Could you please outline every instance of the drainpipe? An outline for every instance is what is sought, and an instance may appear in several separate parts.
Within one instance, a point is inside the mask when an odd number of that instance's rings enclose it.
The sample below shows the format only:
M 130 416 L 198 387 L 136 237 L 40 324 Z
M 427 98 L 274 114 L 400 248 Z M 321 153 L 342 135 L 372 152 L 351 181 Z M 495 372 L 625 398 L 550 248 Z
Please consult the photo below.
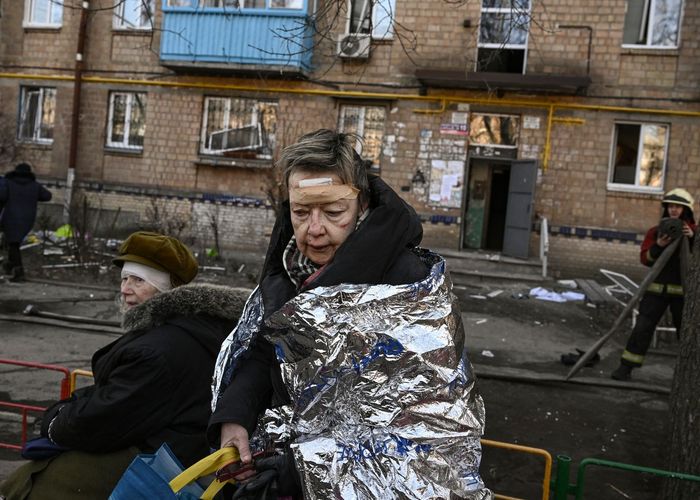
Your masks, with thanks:
M 563 29 L 582 29 L 588 31 L 588 43 L 587 62 L 586 75 L 590 77 L 590 69 L 591 59 L 592 43 L 593 27 L 586 25 L 559 25 L 558 28 Z
M 75 177 L 75 170 L 77 162 L 77 154 L 79 130 L 80 112 L 82 80 L 82 76 L 84 64 L 84 54 L 88 16 L 89 0 L 84 0 L 81 6 L 80 21 L 74 73 L 73 102 L 71 120 L 71 125 L 68 166 L 66 177 L 66 183 L 63 218 L 64 216 L 64 222 L 69 223 L 70 209 L 72 203 L 73 193 L 73 185 Z

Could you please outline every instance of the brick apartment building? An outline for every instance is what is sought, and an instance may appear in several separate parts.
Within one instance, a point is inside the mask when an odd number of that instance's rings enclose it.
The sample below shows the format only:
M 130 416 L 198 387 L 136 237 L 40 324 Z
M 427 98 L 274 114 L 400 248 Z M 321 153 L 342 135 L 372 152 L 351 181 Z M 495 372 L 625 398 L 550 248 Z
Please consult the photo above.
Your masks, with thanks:
M 359 133 L 364 139 L 363 156 L 373 162 L 373 168 L 415 208 L 424 220 L 425 246 L 537 257 L 541 223 L 546 218 L 550 232 L 550 268 L 557 276 L 591 275 L 602 267 L 640 276 L 637 242 L 658 216 L 662 192 L 681 186 L 700 198 L 700 2 L 686 0 L 326 0 L 17 0 L 0 4 L 0 51 L 1 145 L 8 162 L 27 160 L 53 191 L 57 216 L 65 199 L 82 195 L 104 220 L 118 213 L 118 226 L 128 228 L 155 223 L 178 225 L 204 245 L 212 245 L 214 220 L 222 247 L 255 251 L 264 248 L 275 216 L 264 190 L 274 182 L 273 161 L 279 149 L 304 133 L 323 126 Z

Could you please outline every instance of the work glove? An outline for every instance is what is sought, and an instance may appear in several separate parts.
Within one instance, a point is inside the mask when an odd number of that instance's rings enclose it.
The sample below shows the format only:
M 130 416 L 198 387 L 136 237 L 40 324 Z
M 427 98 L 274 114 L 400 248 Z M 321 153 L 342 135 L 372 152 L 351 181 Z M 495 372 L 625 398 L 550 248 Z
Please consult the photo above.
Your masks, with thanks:
M 301 486 L 300 479 L 295 467 L 292 452 L 286 452 L 263 458 L 255 459 L 254 464 L 256 475 L 239 483 L 231 500 L 248 499 L 254 498 L 259 499 L 275 498 L 279 496 L 301 496 Z

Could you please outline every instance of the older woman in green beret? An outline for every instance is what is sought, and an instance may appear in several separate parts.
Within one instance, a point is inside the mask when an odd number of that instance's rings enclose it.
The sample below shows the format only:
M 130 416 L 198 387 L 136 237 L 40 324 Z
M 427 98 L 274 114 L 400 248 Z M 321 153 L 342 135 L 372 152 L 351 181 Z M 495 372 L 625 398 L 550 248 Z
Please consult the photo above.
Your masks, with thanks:
M 125 335 L 93 354 L 92 367 L 95 379 L 94 385 L 76 391 L 70 399 L 57 402 L 45 412 L 40 433 L 61 452 L 52 458 L 32 461 L 20 468 L 0 488 L 0 493 L 8 499 L 52 498 L 91 499 L 107 498 L 132 459 L 140 452 L 152 453 L 165 442 L 187 467 L 209 453 L 205 435 L 209 414 L 210 386 L 214 363 L 222 341 L 235 325 L 247 296 L 247 291 L 206 284 L 189 284 L 197 275 L 198 265 L 190 250 L 176 238 L 149 232 L 135 232 L 123 243 L 114 262 L 121 270 L 120 298 Z

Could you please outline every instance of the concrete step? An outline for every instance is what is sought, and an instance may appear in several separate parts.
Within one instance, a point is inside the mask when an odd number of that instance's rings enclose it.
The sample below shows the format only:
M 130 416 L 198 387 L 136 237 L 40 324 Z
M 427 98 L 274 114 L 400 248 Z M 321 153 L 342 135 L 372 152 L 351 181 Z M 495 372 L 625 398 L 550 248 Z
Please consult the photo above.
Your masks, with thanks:
M 487 271 L 474 271 L 450 270 L 449 265 L 447 266 L 454 285 L 467 286 L 476 283 L 488 282 L 489 283 L 513 283 L 517 282 L 536 283 L 540 283 L 548 281 L 540 275 L 515 273 L 509 272 Z
M 547 280 L 541 275 L 542 269 L 540 259 L 518 259 L 495 253 L 490 253 L 471 251 L 460 251 L 441 249 L 435 250 L 446 258 L 447 268 L 456 284 L 467 284 L 476 281 L 494 281 L 498 282 L 513 281 L 541 282 Z

